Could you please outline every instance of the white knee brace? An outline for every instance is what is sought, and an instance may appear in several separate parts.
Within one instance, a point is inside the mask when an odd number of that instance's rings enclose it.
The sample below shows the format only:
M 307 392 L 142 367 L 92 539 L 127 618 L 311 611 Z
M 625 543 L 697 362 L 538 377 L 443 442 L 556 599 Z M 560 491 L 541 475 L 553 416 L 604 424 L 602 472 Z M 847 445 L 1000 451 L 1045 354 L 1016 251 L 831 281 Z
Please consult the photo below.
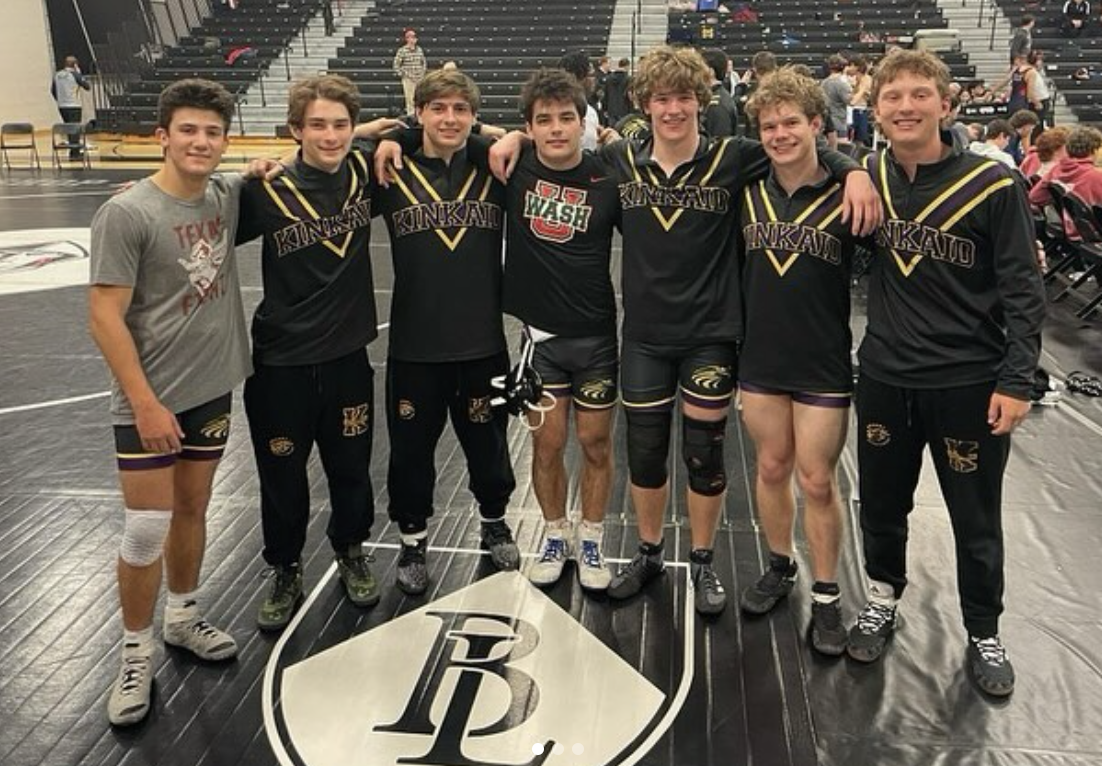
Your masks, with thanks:
M 162 554 L 165 540 L 171 523 L 172 512 L 167 510 L 135 510 L 129 508 L 125 509 L 125 525 L 120 550 L 120 558 L 128 564 L 138 567 L 148 566 L 156 562 Z

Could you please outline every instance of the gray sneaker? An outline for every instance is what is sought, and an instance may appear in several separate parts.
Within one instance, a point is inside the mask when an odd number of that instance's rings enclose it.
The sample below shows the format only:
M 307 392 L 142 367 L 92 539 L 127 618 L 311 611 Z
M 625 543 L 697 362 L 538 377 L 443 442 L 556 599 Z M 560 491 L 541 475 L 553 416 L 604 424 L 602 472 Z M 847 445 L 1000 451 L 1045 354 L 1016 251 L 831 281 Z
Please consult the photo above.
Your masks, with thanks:
M 428 580 L 426 561 L 427 539 L 422 538 L 414 545 L 402 543 L 397 565 L 397 572 L 396 577 L 398 588 L 408 595 L 421 595 L 427 590 Z
M 1014 669 L 1000 640 L 997 636 L 980 639 L 969 636 L 967 655 L 969 671 L 977 685 L 986 694 L 997 697 L 1006 697 L 1014 692 L 1015 678 Z
M 611 578 L 607 591 L 610 597 L 616 599 L 627 599 L 639 593 L 644 586 L 664 573 L 665 569 L 664 562 L 660 555 L 649 556 L 640 551 L 635 554 L 630 562 L 621 568 L 617 574 Z
M 108 699 L 108 717 L 111 724 L 117 726 L 129 726 L 141 721 L 148 715 L 151 705 L 151 697 L 154 673 L 152 656 L 136 655 L 124 656 L 121 667 Z
M 258 611 L 257 622 L 259 629 L 266 631 L 282 630 L 290 621 L 296 609 L 303 599 L 302 571 L 297 563 L 290 566 L 273 566 L 264 574 L 273 580 L 267 594 Z
M 535 585 L 543 587 L 551 585 L 560 580 L 566 561 L 570 554 L 568 541 L 564 538 L 559 536 L 546 536 L 539 559 L 529 568 L 528 575 L 530 581 Z
M 787 596 L 792 590 L 797 578 L 796 572 L 794 568 L 788 574 L 770 566 L 756 582 L 743 590 L 740 597 L 740 607 L 744 612 L 754 615 L 764 615 L 773 609 L 779 601 Z
M 727 596 L 724 588 L 711 564 L 690 563 L 690 568 L 693 590 L 694 606 L 697 612 L 703 615 L 713 615 L 718 614 L 724 610 L 727 602 Z
M 481 544 L 483 548 L 489 551 L 492 562 L 500 570 L 506 571 L 519 569 L 520 555 L 519 549 L 514 540 L 510 529 L 504 520 L 495 520 L 493 521 L 483 521 L 481 525 Z
M 822 654 L 829 656 L 839 656 L 845 653 L 847 645 L 847 632 L 844 628 L 840 603 L 840 598 L 828 603 L 812 602 L 811 639 L 811 644 L 814 649 Z
M 893 633 L 896 622 L 896 607 L 869 601 L 860 612 L 854 625 L 850 630 L 846 650 L 850 657 L 856 660 L 868 663 L 876 661 L 882 655 L 888 639 Z
M 612 579 L 612 575 L 605 562 L 601 549 L 601 540 L 593 538 L 579 538 L 577 561 L 579 582 L 584 590 L 597 592 L 607 590 Z
M 202 660 L 217 661 L 229 659 L 237 655 L 238 648 L 235 639 L 228 633 L 217 628 L 201 617 L 189 622 L 166 622 L 164 626 L 164 640 L 166 644 L 189 650 Z

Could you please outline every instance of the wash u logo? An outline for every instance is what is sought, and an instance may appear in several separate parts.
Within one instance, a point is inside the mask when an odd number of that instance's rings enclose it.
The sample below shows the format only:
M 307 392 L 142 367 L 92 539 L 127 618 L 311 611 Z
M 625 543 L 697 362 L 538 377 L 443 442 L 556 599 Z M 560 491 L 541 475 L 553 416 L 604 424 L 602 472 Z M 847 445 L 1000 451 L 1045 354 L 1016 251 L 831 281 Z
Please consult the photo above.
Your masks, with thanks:
M 439 766 L 539 766 L 551 755 L 554 741 L 545 742 L 542 753 L 524 764 L 496 764 L 470 759 L 463 754 L 465 739 L 489 736 L 521 726 L 539 705 L 539 690 L 534 678 L 510 665 L 535 651 L 540 636 L 534 625 L 518 618 L 484 612 L 448 611 L 428 611 L 425 616 L 439 620 L 439 627 L 432 647 L 400 718 L 391 724 L 375 726 L 374 731 L 381 732 L 433 736 L 432 748 L 421 757 L 400 757 L 399 763 Z M 479 695 L 487 684 L 505 684 L 509 701 L 505 711 L 497 721 L 471 729 L 470 716 Z M 432 722 L 430 715 L 440 691 L 453 689 L 439 727 Z M 457 672 L 458 676 L 453 686 L 445 684 L 445 676 Z

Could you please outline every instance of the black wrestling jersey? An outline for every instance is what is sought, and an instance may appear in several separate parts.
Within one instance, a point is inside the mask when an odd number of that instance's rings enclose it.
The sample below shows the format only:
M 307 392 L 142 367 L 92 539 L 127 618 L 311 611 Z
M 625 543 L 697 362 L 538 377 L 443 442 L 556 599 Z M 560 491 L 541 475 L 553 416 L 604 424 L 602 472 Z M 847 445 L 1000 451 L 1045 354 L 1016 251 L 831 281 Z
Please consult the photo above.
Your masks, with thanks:
M 1045 298 L 1036 261 L 1033 222 L 1024 193 L 1004 165 L 955 148 L 943 161 L 918 166 L 913 183 L 888 152 L 871 155 L 865 160 L 884 199 L 887 218 L 877 232 L 869 292 L 868 329 L 858 355 L 862 371 L 878 381 L 903 387 L 939 388 L 994 381 L 1001 392 L 1027 399 L 1039 354 Z
M 374 188 L 368 156 L 354 149 L 336 173 L 330 174 L 304 164 L 301 155 L 274 181 L 252 180 L 243 188 L 238 243 L 263 235 L 262 266 L 264 296 L 256 310 L 252 324 L 253 354 L 258 363 L 276 366 L 316 364 L 339 358 L 364 347 L 378 335 L 369 244 Z
M 471 360 L 487 357 L 505 350 L 501 304 L 504 191 L 488 172 L 471 164 L 462 149 L 447 163 L 418 152 L 406 157 L 403 169 L 392 176 L 389 188 L 379 190 L 378 203 L 390 233 L 395 277 L 391 316 L 389 357 L 410 362 L 439 362 Z
M 747 186 L 742 195 L 742 231 L 746 252 L 743 280 L 746 330 L 739 363 L 739 379 L 761 386 L 795 392 L 843 393 L 852 389 L 849 281 L 854 244 L 847 225 L 841 223 L 842 195 L 841 185 L 832 179 L 798 189 L 791 197 L 771 177 Z
M 616 333 L 616 306 L 610 272 L 610 257 L 613 228 L 619 223 L 618 189 L 614 178 L 593 155 L 584 154 L 581 164 L 566 171 L 552 170 L 541 163 L 534 148 L 526 147 L 508 184 L 506 193 L 508 217 L 504 286 L 504 311 L 529 325 L 553 334 L 575 338 Z
M 624 339 L 660 344 L 690 345 L 737 340 L 742 334 L 737 249 L 737 193 L 752 179 L 763 177 L 769 164 L 760 144 L 735 137 L 701 141 L 696 155 L 667 176 L 651 157 L 652 143 L 634 144 L 623 140 L 603 147 L 599 155 L 617 173 L 622 213 Z

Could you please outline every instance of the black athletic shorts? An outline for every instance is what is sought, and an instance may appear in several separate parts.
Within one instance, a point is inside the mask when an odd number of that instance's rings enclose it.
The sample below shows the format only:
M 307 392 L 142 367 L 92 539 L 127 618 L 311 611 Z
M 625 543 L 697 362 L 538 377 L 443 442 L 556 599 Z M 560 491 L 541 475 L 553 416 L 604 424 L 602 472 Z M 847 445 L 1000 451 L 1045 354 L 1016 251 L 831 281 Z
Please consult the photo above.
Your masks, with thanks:
M 661 411 L 671 409 L 679 389 L 684 402 L 709 409 L 720 409 L 728 405 L 735 386 L 737 347 L 736 342 L 707 344 L 696 346 L 668 346 L 625 340 L 621 357 L 621 394 L 625 407 L 633 411 Z
M 181 413 L 176 413 L 176 417 L 184 434 L 181 453 L 152 453 L 145 450 L 135 425 L 114 426 L 114 432 L 119 470 L 144 470 L 162 468 L 173 465 L 177 459 L 190 460 L 217 460 L 221 458 L 229 435 L 232 394 L 228 393 L 213 400 Z
M 618 365 L 616 336 L 611 335 L 583 337 L 554 337 L 536 343 L 533 355 L 532 366 L 541 377 L 545 391 L 558 399 L 572 396 L 575 407 L 582 410 L 598 410 L 611 408 L 616 403 L 618 391 L 617 381 Z

